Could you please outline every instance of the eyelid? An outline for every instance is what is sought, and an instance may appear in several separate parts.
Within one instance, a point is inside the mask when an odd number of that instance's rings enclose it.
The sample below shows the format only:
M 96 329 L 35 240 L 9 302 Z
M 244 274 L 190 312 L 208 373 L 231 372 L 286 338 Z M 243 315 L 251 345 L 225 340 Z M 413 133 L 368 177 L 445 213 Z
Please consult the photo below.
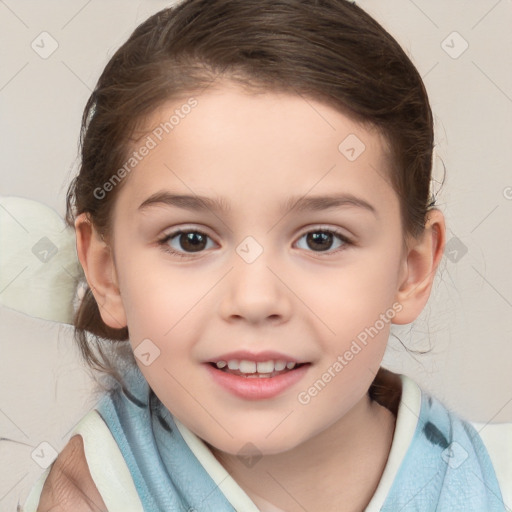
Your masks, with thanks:
M 311 232 L 322 231 L 328 231 L 334 233 L 347 239 L 352 241 L 353 236 L 345 232 L 348 231 L 347 230 L 338 226 L 334 226 L 325 224 L 312 224 L 301 230 L 299 237 L 301 237 L 306 234 Z
M 208 232 L 209 230 L 190 225 L 186 225 L 178 227 L 171 228 L 160 237 L 157 242 L 160 247 L 166 252 L 175 256 L 191 259 L 202 256 L 210 251 L 208 250 L 203 250 L 196 253 L 193 252 L 177 251 L 170 246 L 167 242 L 181 234 L 189 232 L 199 233 L 206 236 L 217 245 L 219 245 Z M 339 227 L 335 227 L 324 224 L 312 224 L 302 229 L 296 239 L 294 245 L 307 234 L 317 232 L 328 232 L 339 238 L 342 243 L 341 247 L 334 250 L 322 251 L 305 251 L 313 254 L 317 254 L 321 257 L 328 257 L 336 254 L 343 250 L 348 246 L 352 246 L 356 244 L 352 236 L 345 234 Z
M 300 238 L 306 234 L 316 231 L 329 231 L 342 237 L 353 243 L 353 236 L 349 234 L 345 234 L 345 230 L 342 231 L 342 228 L 325 224 L 313 224 L 301 229 L 297 238 Z M 159 238 L 160 240 L 167 237 L 176 235 L 181 232 L 186 231 L 184 232 L 190 231 L 197 232 L 206 235 L 211 239 L 215 241 L 208 228 L 199 227 L 196 225 L 181 225 L 178 227 L 170 228 L 164 232 Z
M 171 255 L 190 260 L 199 257 L 210 251 L 205 250 L 201 251 L 188 253 L 184 251 L 178 251 L 172 248 L 168 243 L 171 240 L 183 233 L 192 232 L 204 235 L 218 245 L 212 236 L 208 233 L 208 229 L 199 228 L 192 225 L 181 225 L 178 227 L 170 228 L 163 233 L 156 241 L 158 247 L 166 253 Z
M 211 239 L 214 240 L 214 238 L 211 234 L 211 232 L 209 229 L 195 225 L 180 225 L 177 227 L 169 228 L 162 233 L 160 239 L 166 237 L 175 235 L 181 232 L 197 232 L 206 235 Z

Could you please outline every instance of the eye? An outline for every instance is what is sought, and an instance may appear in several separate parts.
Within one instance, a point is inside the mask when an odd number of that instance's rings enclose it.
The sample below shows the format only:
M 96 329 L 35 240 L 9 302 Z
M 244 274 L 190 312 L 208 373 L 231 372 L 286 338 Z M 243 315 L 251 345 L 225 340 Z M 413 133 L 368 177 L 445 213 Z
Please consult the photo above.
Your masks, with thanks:
M 207 243 L 210 238 L 207 234 L 196 230 L 185 230 L 181 229 L 165 235 L 165 236 L 157 242 L 165 252 L 181 257 L 192 257 L 190 254 L 200 252 L 208 248 Z M 171 244 L 167 243 L 171 241 Z
M 313 249 L 313 252 L 325 252 L 329 251 L 326 255 L 331 255 L 343 250 L 348 245 L 352 245 L 350 239 L 337 230 L 327 229 L 323 228 L 309 231 L 300 237 L 299 242 L 305 238 L 305 240 L 307 247 L 298 247 L 301 248 L 309 248 Z M 337 238 L 340 243 L 334 248 L 338 250 L 330 250 Z
M 194 253 L 200 253 L 212 247 L 208 242 L 211 238 L 203 232 L 191 229 L 180 229 L 165 235 L 162 239 L 158 240 L 159 245 L 164 252 L 180 257 L 187 258 L 192 258 Z M 333 229 L 319 228 L 305 233 L 299 238 L 299 242 L 305 238 L 306 247 L 298 247 L 302 249 L 313 249 L 313 252 L 327 253 L 324 255 L 329 256 L 343 250 L 349 245 L 353 245 L 350 239 L 338 231 Z M 333 248 L 337 250 L 331 250 L 337 239 L 339 244 Z

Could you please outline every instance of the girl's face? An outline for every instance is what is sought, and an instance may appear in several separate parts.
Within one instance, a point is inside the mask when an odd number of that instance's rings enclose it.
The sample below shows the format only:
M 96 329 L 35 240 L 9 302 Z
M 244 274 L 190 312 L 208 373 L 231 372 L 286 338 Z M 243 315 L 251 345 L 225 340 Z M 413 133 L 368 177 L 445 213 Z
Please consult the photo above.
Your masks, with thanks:
M 276 453 L 291 449 L 338 422 L 362 402 L 382 360 L 392 319 L 402 306 L 396 302 L 404 267 L 403 239 L 398 198 L 387 179 L 389 171 L 383 138 L 322 103 L 284 93 L 250 94 L 226 83 L 203 94 L 167 105 L 151 115 L 149 130 L 134 147 L 136 161 L 118 197 L 113 217 L 115 274 L 137 364 L 159 399 L 185 425 L 210 444 L 233 455 L 253 444 L 260 453 Z M 223 361 L 236 369 L 218 369 L 215 363 Z M 282 368 L 284 364 L 296 362 L 295 369 Z M 251 377 L 238 374 L 256 370 Z

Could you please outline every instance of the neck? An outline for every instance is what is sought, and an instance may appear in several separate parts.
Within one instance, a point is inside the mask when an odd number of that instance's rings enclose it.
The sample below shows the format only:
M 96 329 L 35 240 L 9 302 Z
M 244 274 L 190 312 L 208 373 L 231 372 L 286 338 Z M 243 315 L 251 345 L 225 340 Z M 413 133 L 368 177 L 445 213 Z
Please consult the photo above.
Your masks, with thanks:
M 359 511 L 365 508 L 376 490 L 389 455 L 395 426 L 395 415 L 388 409 L 371 399 L 368 393 L 343 418 L 304 443 L 284 453 L 264 456 L 252 467 L 246 467 L 237 456 L 222 452 L 209 445 L 214 455 L 260 509 L 264 512 L 315 510 L 345 512 Z

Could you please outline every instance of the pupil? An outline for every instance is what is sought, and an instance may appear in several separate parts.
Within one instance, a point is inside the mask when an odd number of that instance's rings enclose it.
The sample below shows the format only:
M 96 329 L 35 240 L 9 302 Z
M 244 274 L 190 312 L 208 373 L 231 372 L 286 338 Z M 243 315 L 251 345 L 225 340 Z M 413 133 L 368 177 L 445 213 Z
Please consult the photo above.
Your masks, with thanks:
M 317 244 L 317 248 L 321 250 L 328 250 L 332 243 L 332 239 L 333 235 L 329 233 L 319 232 L 315 233 L 311 233 L 307 235 L 308 245 L 311 241 L 315 244 Z M 324 245 L 321 245 L 323 241 Z M 327 244 L 324 243 L 327 242 Z
M 307 242 L 310 247 L 318 249 L 322 251 L 328 250 L 332 244 L 333 235 L 331 233 L 321 232 L 307 234 Z M 204 249 L 205 237 L 199 233 L 189 232 L 191 233 L 182 233 L 180 237 L 180 242 L 183 248 L 191 250 L 192 252 Z
M 181 237 L 180 243 L 184 249 L 190 249 L 193 251 L 197 251 L 205 248 L 200 245 L 205 244 L 205 237 L 198 233 L 182 233 L 180 239 Z

